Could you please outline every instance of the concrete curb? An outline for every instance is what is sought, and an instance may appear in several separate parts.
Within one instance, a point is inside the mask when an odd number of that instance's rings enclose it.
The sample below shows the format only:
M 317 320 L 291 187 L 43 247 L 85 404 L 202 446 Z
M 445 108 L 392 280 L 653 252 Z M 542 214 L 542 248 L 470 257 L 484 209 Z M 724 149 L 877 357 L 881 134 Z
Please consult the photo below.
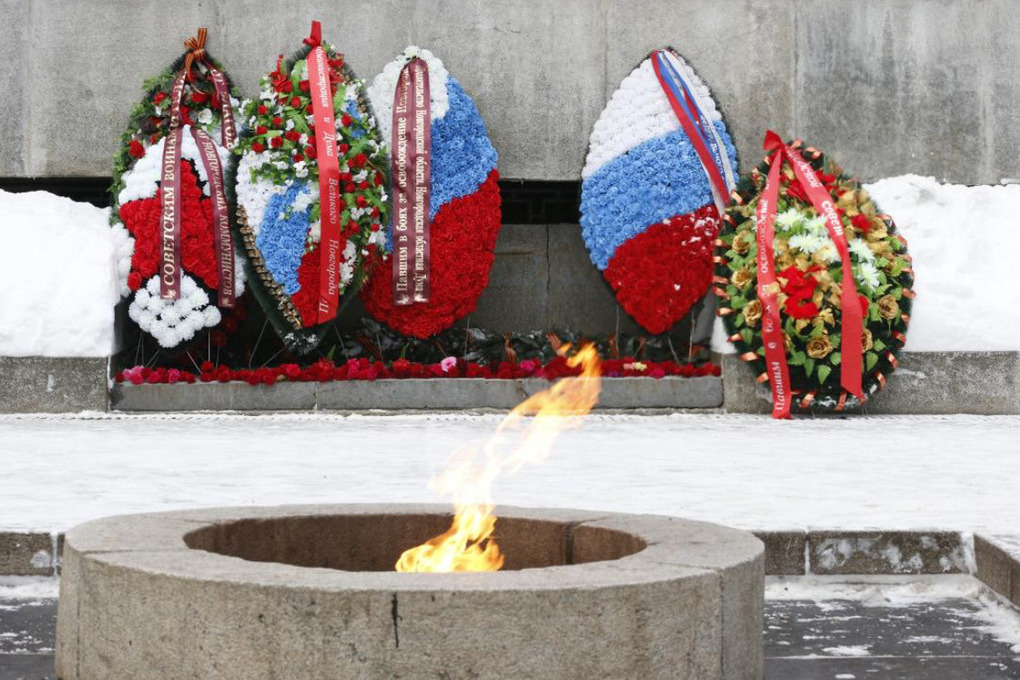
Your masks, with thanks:
M 501 380 L 457 378 L 453 379 L 401 379 L 372 381 L 306 382 L 281 382 L 271 387 L 263 385 L 252 386 L 245 383 L 216 383 L 160 385 L 117 384 L 112 393 L 113 409 L 120 411 L 260 411 L 321 410 L 340 411 L 429 409 L 433 410 L 510 409 L 531 395 L 548 388 L 552 383 L 544 379 Z M 714 408 L 721 406 L 723 399 L 722 381 L 719 377 L 705 376 L 692 378 L 670 377 L 660 379 L 642 378 L 604 378 L 598 409 L 659 409 Z
M 894 415 L 947 414 L 1020 415 L 1020 352 L 905 352 L 899 356 L 900 367 L 889 377 L 887 388 L 876 394 L 860 412 L 874 415 L 883 414 Z M 733 353 L 713 356 L 713 362 L 722 366 L 725 410 L 732 413 L 770 413 L 771 397 L 767 384 L 757 384 L 749 367 Z
M 86 411 L 108 411 L 109 358 L 19 357 L 0 356 L 0 413 L 64 413 Z

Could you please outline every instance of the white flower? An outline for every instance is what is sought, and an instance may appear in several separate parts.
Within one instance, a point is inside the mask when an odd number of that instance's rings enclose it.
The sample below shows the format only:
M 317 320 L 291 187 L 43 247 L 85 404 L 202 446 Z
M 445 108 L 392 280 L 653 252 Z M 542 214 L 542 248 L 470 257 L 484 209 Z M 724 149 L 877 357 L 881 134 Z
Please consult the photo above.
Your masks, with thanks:
M 775 225 L 783 231 L 789 231 L 797 226 L 804 220 L 804 216 L 797 209 L 791 208 L 776 216 Z
M 875 255 L 867 244 L 867 243 L 860 239 L 856 238 L 849 243 L 849 249 L 853 254 L 857 256 L 858 260 L 864 262 L 873 263 L 875 259 Z
M 428 50 L 414 46 L 410 46 L 405 49 L 404 53 L 386 65 L 382 71 L 367 89 L 367 93 L 380 122 L 379 130 L 384 139 L 389 139 L 391 135 L 393 105 L 397 82 L 404 66 L 414 57 L 419 57 L 426 62 L 429 74 L 430 112 L 433 121 L 443 118 L 449 109 L 449 98 L 447 90 L 448 72 L 441 61 Z M 360 86 L 346 88 L 347 99 L 355 99 Z
M 191 339 L 201 329 L 214 326 L 220 322 L 221 316 L 219 309 L 214 306 L 206 306 L 209 302 L 208 294 L 188 275 L 184 274 L 181 280 L 181 298 L 177 300 L 163 300 L 160 296 L 160 282 L 158 276 L 151 277 L 143 287 L 138 290 L 128 309 L 129 317 L 137 323 L 142 330 L 150 334 L 165 348 L 172 348 Z
M 811 233 L 819 235 L 827 235 L 828 231 L 825 218 L 821 216 L 816 216 L 806 221 L 804 227 Z
M 213 113 L 210 107 L 202 110 L 199 114 L 197 119 L 200 124 L 205 125 L 210 125 L 213 121 Z
M 832 243 L 823 237 L 808 233 L 800 233 L 790 237 L 788 241 L 789 246 L 802 252 L 810 255 Z
M 288 117 L 285 127 L 286 130 L 289 131 L 293 129 L 295 125 L 294 121 Z
M 880 284 L 879 273 L 875 266 L 867 262 L 862 262 L 858 268 L 858 282 L 872 290 L 877 289 Z

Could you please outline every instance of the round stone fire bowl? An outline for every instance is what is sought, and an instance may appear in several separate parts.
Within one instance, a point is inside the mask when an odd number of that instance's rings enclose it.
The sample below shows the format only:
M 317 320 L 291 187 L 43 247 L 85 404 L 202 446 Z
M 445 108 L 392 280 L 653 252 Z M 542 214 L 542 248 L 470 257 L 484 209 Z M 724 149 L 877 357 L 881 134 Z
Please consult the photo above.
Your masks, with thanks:
M 495 534 L 507 560 L 503 571 L 491 573 L 403 574 L 391 571 L 400 553 L 449 528 L 449 507 L 409 505 L 318 505 L 257 508 L 229 508 L 113 517 L 81 525 L 68 533 L 64 545 L 56 656 L 61 680 L 210 680 L 469 679 L 758 680 L 763 676 L 763 545 L 751 534 L 711 524 L 658 516 L 499 507 Z

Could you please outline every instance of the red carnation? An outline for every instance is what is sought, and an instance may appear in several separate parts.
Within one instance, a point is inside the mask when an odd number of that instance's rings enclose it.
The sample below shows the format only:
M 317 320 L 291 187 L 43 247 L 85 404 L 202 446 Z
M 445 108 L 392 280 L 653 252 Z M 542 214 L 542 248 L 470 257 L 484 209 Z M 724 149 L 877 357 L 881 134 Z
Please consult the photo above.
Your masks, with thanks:
M 273 126 L 278 127 L 282 126 L 283 124 L 283 119 L 279 116 L 275 116 L 272 120 L 272 122 Z
M 381 173 L 375 172 L 373 179 L 375 186 L 382 186 L 384 179 Z
M 352 118 L 348 113 L 344 113 L 341 117 L 341 124 L 345 127 L 350 126 L 354 120 Z
M 338 145 L 338 150 L 341 155 L 342 155 L 346 154 L 349 150 L 350 149 L 349 145 L 345 144 L 346 143 L 342 143 Z
M 352 183 L 346 183 L 344 189 L 345 193 L 352 193 L 354 192 L 356 188 L 354 184 Z
M 305 147 L 305 151 L 304 152 L 306 156 L 310 159 L 316 159 L 316 151 L 314 146 L 310 145 Z
M 266 115 L 268 111 L 267 107 L 264 105 L 260 104 L 257 109 L 258 114 L 261 115 Z
M 300 139 L 300 134 L 295 130 L 291 130 L 284 133 L 284 135 L 289 141 L 296 142 Z
M 310 85 L 308 80 L 303 80 L 299 82 L 299 89 L 303 92 L 308 92 L 310 89 Z
M 129 274 L 127 281 L 130 290 L 135 291 L 139 289 L 142 282 L 142 278 L 139 272 L 133 271 Z
M 268 132 L 268 128 L 267 127 L 263 125 L 259 125 L 256 129 L 256 134 L 259 135 L 264 135 Z
M 153 103 L 158 106 L 167 98 L 166 92 L 160 91 L 155 95 L 153 99 Z
M 252 143 L 252 150 L 257 153 L 262 153 L 266 148 L 264 144 L 258 142 Z
M 350 165 L 354 167 L 361 167 L 365 165 L 368 160 L 367 156 L 363 153 L 357 153 L 350 161 Z
M 293 161 L 296 163 L 300 162 L 305 160 L 305 156 L 299 153 L 295 153 L 293 157 Z
M 355 198 L 356 204 L 359 208 L 363 208 L 367 206 L 367 201 L 363 195 L 359 194 Z
M 291 108 L 299 108 L 301 104 L 301 102 L 300 98 L 295 96 L 296 97 L 291 98 L 290 103 Z
M 140 158 L 145 155 L 145 150 L 142 144 L 136 140 L 132 140 L 129 145 L 129 153 L 132 157 L 136 158 Z
M 313 104 L 309 103 L 311 104 L 306 105 L 305 110 L 306 114 L 312 114 L 314 113 L 314 109 Z
M 276 136 L 270 139 L 270 146 L 273 148 L 278 148 L 283 144 L 283 140 L 280 136 Z

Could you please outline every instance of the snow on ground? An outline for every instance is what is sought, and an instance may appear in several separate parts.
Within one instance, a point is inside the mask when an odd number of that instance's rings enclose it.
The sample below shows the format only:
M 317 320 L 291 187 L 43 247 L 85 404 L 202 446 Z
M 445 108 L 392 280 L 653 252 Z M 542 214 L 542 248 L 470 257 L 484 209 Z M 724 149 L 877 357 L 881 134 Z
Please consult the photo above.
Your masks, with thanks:
M 854 576 L 766 577 L 765 598 L 769 601 L 816 601 L 830 612 L 839 611 L 843 602 L 854 602 L 873 607 L 892 609 L 908 607 L 940 601 L 971 602 L 976 601 L 982 606 L 971 614 L 980 622 L 980 630 L 1011 646 L 1014 652 L 1020 653 L 1020 618 L 1016 609 L 978 580 L 968 575 L 914 576 L 905 577 L 891 576 Z M 834 655 L 850 656 L 856 654 L 850 647 L 836 652 L 835 648 L 824 650 Z
M 1020 417 L 864 417 L 778 422 L 765 417 L 673 414 L 668 416 L 597 415 L 560 437 L 546 463 L 523 467 L 516 475 L 499 479 L 494 490 L 496 503 L 677 515 L 751 529 L 827 528 L 948 529 L 1007 534 L 1020 533 Z M 336 502 L 443 502 L 428 487 L 428 479 L 440 471 L 449 454 L 466 442 L 485 438 L 499 422 L 499 416 L 443 415 L 371 416 L 295 414 L 270 416 L 193 415 L 64 417 L 0 416 L 0 530 L 64 530 L 80 522 L 112 514 L 209 506 Z
M 881 180 L 865 186 L 882 211 L 892 216 L 900 233 L 907 239 L 916 277 L 914 289 L 918 294 L 913 304 L 906 351 L 1020 351 L 1020 316 L 1003 311 L 1020 308 L 1020 271 L 1013 262 L 1013 253 L 1020 248 L 1020 231 L 1016 228 L 1020 207 L 1020 185 L 974 186 L 943 184 L 931 177 L 905 175 Z M 712 343 L 714 351 L 732 352 L 721 324 L 717 321 Z
M 57 598 L 59 589 L 59 579 L 54 577 L 0 576 L 0 602 L 12 600 L 26 600 L 33 601 Z M 0 611 L 3 611 L 4 604 L 0 604 Z
M 117 258 L 114 234 L 108 223 L 108 211 L 45 192 L 15 193 L 0 191 L 0 346 L 0 356 L 110 356 L 114 347 L 114 307 L 118 301 Z

